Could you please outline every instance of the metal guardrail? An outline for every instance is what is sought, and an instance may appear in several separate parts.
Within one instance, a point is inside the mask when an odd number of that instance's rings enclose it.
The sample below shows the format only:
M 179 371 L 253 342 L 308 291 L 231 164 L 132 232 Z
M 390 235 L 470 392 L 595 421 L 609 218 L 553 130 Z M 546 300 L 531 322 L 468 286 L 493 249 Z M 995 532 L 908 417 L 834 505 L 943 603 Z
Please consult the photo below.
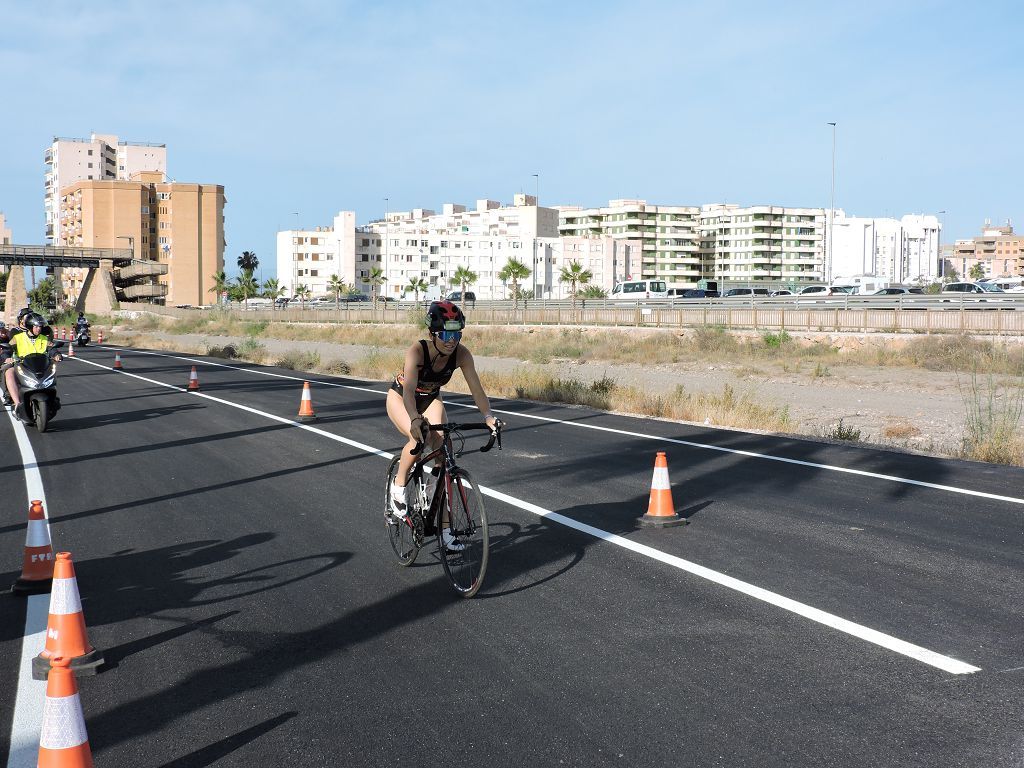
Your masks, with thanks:
M 690 300 L 671 303 L 655 302 L 618 306 L 609 300 L 588 301 L 573 308 L 569 302 L 529 302 L 526 307 L 513 308 L 511 302 L 480 302 L 464 308 L 470 323 L 490 325 L 585 326 L 674 328 L 718 326 L 729 329 L 749 329 L 766 332 L 795 331 L 817 332 L 964 333 L 1007 335 L 1024 334 L 1024 311 L 1007 311 L 1024 308 L 1024 296 L 1019 305 L 994 307 L 990 304 L 960 300 L 929 306 L 916 301 L 914 306 L 846 306 L 832 298 L 794 303 Z M 248 309 L 236 308 L 220 309 L 242 319 L 313 323 L 381 323 L 420 324 L 424 307 L 422 303 L 391 302 L 374 307 L 365 303 L 344 304 L 338 309 Z M 198 309 L 124 304 L 121 308 L 142 310 L 178 317 L 194 317 Z

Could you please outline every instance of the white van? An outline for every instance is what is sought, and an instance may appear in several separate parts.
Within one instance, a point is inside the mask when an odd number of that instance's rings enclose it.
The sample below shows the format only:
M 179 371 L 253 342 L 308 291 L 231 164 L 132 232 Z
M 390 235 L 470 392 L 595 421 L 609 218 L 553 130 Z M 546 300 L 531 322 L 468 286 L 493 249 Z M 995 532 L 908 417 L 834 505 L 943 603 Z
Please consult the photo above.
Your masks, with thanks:
M 883 278 L 873 275 L 855 275 L 850 277 L 839 277 L 833 280 L 832 285 L 833 293 L 843 293 L 855 295 L 871 295 L 883 288 L 888 287 L 889 282 Z
M 650 280 L 642 280 L 628 281 L 616 284 L 612 291 L 611 298 L 629 298 L 633 299 L 654 298 L 663 298 L 668 296 L 668 284 L 663 280 L 652 279 Z

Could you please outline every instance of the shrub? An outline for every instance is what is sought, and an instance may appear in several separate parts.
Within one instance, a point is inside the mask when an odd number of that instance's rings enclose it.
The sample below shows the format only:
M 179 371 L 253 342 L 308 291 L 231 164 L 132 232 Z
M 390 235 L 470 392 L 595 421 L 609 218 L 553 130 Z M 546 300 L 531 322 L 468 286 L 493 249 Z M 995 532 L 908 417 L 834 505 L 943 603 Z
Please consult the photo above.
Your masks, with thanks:
M 280 359 L 274 364 L 278 367 L 298 371 L 311 371 L 318 368 L 321 362 L 319 353 L 313 351 L 291 353 Z
M 839 422 L 830 429 L 825 431 L 824 436 L 831 439 L 843 441 L 858 442 L 861 438 L 861 430 L 845 425 L 841 417 Z
M 792 337 L 784 330 L 777 334 L 773 333 L 768 333 L 764 334 L 763 339 L 764 344 L 767 348 L 774 349 L 778 349 L 791 342 Z

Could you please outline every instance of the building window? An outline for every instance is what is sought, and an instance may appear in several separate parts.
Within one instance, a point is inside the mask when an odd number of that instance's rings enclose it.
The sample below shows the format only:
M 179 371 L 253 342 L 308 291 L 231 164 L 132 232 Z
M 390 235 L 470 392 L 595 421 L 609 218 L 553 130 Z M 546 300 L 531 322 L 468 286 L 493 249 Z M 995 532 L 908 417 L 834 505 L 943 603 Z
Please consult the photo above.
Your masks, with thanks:
M 309 274 L 311 275 L 309 276 L 318 276 L 318 270 L 311 270 Z

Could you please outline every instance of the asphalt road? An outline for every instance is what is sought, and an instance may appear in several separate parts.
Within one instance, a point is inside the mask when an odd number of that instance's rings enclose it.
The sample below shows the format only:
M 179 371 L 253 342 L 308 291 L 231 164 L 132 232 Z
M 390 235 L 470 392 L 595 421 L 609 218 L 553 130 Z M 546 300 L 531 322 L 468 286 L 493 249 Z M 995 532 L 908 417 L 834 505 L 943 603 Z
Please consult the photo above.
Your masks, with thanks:
M 525 766 L 1024 766 L 1024 511 L 1021 470 L 688 426 L 534 403 L 495 402 L 508 424 L 503 452 L 469 453 L 461 460 L 490 494 L 492 555 L 485 586 L 472 601 L 455 597 L 429 548 L 409 570 L 396 565 L 382 524 L 384 457 L 401 445 L 383 410 L 383 385 L 313 376 L 315 431 L 295 427 L 303 376 L 287 370 L 199 363 L 202 397 L 165 386 L 185 387 L 190 361 L 122 349 L 124 373 L 111 371 L 112 349 L 88 347 L 60 367 L 62 408 L 47 434 L 29 433 L 44 482 L 55 549 L 73 552 L 91 642 L 105 652 L 110 669 L 79 684 L 95 764 L 107 766 Z M 23 468 L 8 418 L 0 418 L 0 585 L 18 576 L 27 506 Z M 3 595 L 0 599 L 0 761 L 7 755 L 25 622 L 25 600 Z M 671 529 L 640 529 L 657 450 L 667 451 L 674 498 L 691 524 Z M 959 675 L 873 640 L 876 632 L 979 670 Z M 451 405 L 453 420 L 476 413 Z

